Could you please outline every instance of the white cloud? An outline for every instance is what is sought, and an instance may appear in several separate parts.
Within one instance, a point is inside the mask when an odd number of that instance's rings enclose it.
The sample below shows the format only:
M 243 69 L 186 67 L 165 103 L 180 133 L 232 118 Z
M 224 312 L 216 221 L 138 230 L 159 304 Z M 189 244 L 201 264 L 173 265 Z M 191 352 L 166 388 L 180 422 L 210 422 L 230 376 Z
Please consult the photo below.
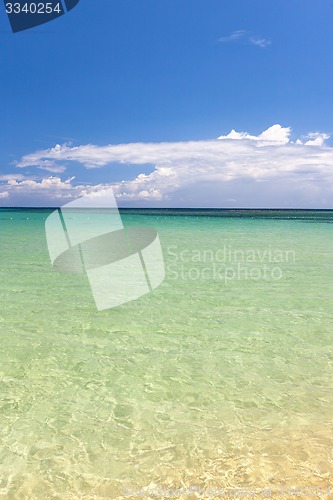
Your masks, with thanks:
M 169 165 L 174 162 L 195 161 L 206 162 L 208 157 L 210 161 L 221 163 L 221 155 L 234 155 L 241 147 L 237 140 L 248 140 L 253 147 L 267 146 L 275 143 L 280 144 L 288 144 L 291 131 L 289 127 L 284 128 L 279 125 L 274 125 L 258 136 L 254 136 L 243 132 L 239 133 L 233 130 L 227 136 L 220 136 L 218 140 L 162 143 L 134 143 L 102 146 L 88 145 L 73 147 L 57 145 L 53 148 L 24 156 L 16 165 L 21 168 L 39 165 L 46 160 L 52 161 L 55 165 L 57 161 L 63 162 L 72 161 L 80 163 L 87 168 L 95 168 L 102 167 L 110 163 L 131 164 L 143 165 L 148 164 L 163 164 L 163 171 L 165 176 Z
M 8 180 L 7 184 L 0 186 L 0 189 L 5 190 L 2 192 L 8 192 L 10 196 L 20 197 L 20 195 L 25 195 L 40 196 L 55 200 L 60 199 L 72 198 L 75 194 L 75 190 L 77 192 L 76 196 L 80 196 L 80 190 L 77 190 L 70 182 L 75 178 L 71 178 L 65 181 L 61 181 L 60 177 L 49 177 L 39 181 L 31 179 L 28 179 L 20 181 L 13 179 Z
M 18 180 L 24 180 L 25 178 L 26 177 L 22 174 L 18 174 L 14 173 L 16 174 L 6 174 L 0 175 L 0 183 L 1 181 Z
M 225 43 L 234 41 L 239 40 L 247 35 L 249 33 L 245 30 L 238 30 L 236 31 L 235 31 L 231 34 L 230 35 L 219 38 L 218 42 Z
M 250 43 L 251 43 L 262 48 L 264 48 L 271 45 L 271 41 L 259 36 L 250 36 L 249 39 Z
M 55 162 L 47 160 L 44 161 L 39 163 L 38 168 L 52 173 L 63 173 L 66 169 L 66 167 L 62 165 L 56 165 Z
M 229 35 L 225 36 L 219 38 L 218 41 L 222 43 L 231 43 L 236 42 L 242 40 L 246 41 L 248 43 L 252 44 L 261 48 L 265 48 L 271 45 L 271 41 L 261 36 L 251 34 L 251 32 L 244 30 L 237 30 Z
M 259 135 L 255 136 L 251 135 L 246 132 L 237 132 L 233 130 L 227 135 L 218 137 L 219 140 L 229 139 L 240 140 L 248 139 L 249 140 L 265 143 L 287 144 L 290 140 L 291 128 L 289 127 L 282 127 L 278 124 L 277 124 L 270 127 Z M 327 135 L 326 138 L 330 138 Z
M 307 134 L 307 136 L 308 140 L 305 143 L 305 145 L 318 146 L 323 146 L 325 142 L 325 140 L 329 139 L 330 136 L 324 133 L 314 132 Z
M 64 182 L 58 177 L 50 177 L 39 182 L 30 180 L 12 181 L 3 188 L 12 195 L 25 194 L 42 195 L 59 201 L 112 187 L 120 204 L 165 206 L 302 207 L 331 208 L 333 198 L 333 149 L 325 144 L 328 134 L 313 133 L 295 143 L 290 140 L 291 129 L 276 124 L 258 135 L 233 131 L 214 140 L 202 141 L 158 143 L 134 143 L 102 146 L 86 145 L 76 147 L 60 146 L 24 156 L 18 164 L 21 168 L 38 164 L 42 161 L 51 161 L 55 164 L 74 161 L 88 168 L 100 168 L 109 164 L 140 165 L 152 164 L 156 167 L 151 174 L 141 174 L 132 180 L 111 184 L 85 185 L 75 185 L 72 178 Z
M 9 196 L 19 198 L 30 196 L 37 201 L 50 201 L 63 202 L 83 196 L 92 193 L 98 193 L 112 187 L 118 192 L 118 198 L 126 200 L 158 200 L 162 199 L 161 193 L 156 188 L 137 189 L 132 192 L 122 193 L 119 189 L 119 185 L 104 184 L 90 185 L 84 185 L 80 184 L 76 185 L 73 183 L 74 177 L 62 181 L 60 177 L 53 177 L 53 176 L 38 181 L 32 180 L 17 181 L 13 179 L 9 180 L 7 184 L 0 186 L 0 198 L 4 198 Z

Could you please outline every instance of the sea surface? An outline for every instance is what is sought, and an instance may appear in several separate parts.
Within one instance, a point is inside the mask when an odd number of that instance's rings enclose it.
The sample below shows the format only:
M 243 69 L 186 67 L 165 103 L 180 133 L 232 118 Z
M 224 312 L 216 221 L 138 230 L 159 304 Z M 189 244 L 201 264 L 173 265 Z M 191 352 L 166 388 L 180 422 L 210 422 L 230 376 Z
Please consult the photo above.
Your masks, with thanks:
M 333 211 L 159 210 L 122 210 L 124 225 L 145 225 L 158 231 L 164 255 L 167 279 L 153 292 L 116 308 L 98 312 L 86 276 L 59 273 L 50 265 L 44 226 L 51 209 L 0 209 L 0 379 L 0 499 L 20 499 L 191 498 L 251 498 L 269 498 L 333 498 Z

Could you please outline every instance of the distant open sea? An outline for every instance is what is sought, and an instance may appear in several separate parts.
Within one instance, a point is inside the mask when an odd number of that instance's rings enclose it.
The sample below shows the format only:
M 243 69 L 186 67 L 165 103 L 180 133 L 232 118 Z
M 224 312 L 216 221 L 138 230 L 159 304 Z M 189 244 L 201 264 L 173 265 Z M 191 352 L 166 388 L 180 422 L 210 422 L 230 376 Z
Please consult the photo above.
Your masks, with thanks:
M 158 229 L 165 260 L 166 278 L 160 287 L 144 297 L 114 309 L 97 312 L 86 276 L 59 274 L 50 265 L 44 230 L 45 219 L 52 209 L 0 209 L 0 273 L 1 278 L 0 343 L 0 499 L 27 499 L 184 498 L 246 498 L 245 492 L 255 491 L 257 498 L 290 498 L 295 487 L 306 498 L 333 498 L 333 211 L 123 209 L 121 213 L 125 225 L 145 225 Z

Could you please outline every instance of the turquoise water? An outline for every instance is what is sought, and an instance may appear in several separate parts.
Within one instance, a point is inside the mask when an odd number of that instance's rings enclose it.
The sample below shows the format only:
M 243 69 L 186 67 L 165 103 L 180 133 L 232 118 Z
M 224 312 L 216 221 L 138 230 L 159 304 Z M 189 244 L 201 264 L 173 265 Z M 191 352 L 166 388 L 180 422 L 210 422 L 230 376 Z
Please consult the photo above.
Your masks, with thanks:
M 224 488 L 229 495 L 238 489 L 271 487 L 275 496 L 289 486 L 316 487 L 315 496 L 330 498 L 327 488 L 332 483 L 333 461 L 333 359 L 332 336 L 333 314 L 333 212 L 131 210 L 123 211 L 123 223 L 146 225 L 158 229 L 165 259 L 166 281 L 152 293 L 114 309 L 97 312 L 86 276 L 58 274 L 50 265 L 43 226 L 50 210 L 8 210 L 0 210 L 1 241 L 0 246 L 1 267 L 0 358 L 1 388 L 0 413 L 0 498 L 64 499 L 141 497 L 140 488 L 199 488 L 196 494 L 184 491 L 178 498 L 207 498 L 208 488 Z

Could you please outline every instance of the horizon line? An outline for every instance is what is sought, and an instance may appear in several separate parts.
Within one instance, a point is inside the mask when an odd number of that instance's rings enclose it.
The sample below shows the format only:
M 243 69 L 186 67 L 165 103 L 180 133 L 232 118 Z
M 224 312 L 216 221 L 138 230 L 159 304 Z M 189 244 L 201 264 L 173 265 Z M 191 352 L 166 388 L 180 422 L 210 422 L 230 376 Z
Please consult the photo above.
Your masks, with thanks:
M 249 207 L 245 208 L 235 207 L 237 208 L 227 207 L 114 207 L 120 210 L 217 210 L 240 211 L 333 211 L 333 208 L 262 208 L 258 207 L 254 208 Z M 8 210 L 12 209 L 16 210 L 21 209 L 29 209 L 38 210 L 42 209 L 49 210 L 59 210 L 64 206 L 2 206 L 0 210 Z M 103 207 L 106 208 L 111 208 L 109 207 Z

